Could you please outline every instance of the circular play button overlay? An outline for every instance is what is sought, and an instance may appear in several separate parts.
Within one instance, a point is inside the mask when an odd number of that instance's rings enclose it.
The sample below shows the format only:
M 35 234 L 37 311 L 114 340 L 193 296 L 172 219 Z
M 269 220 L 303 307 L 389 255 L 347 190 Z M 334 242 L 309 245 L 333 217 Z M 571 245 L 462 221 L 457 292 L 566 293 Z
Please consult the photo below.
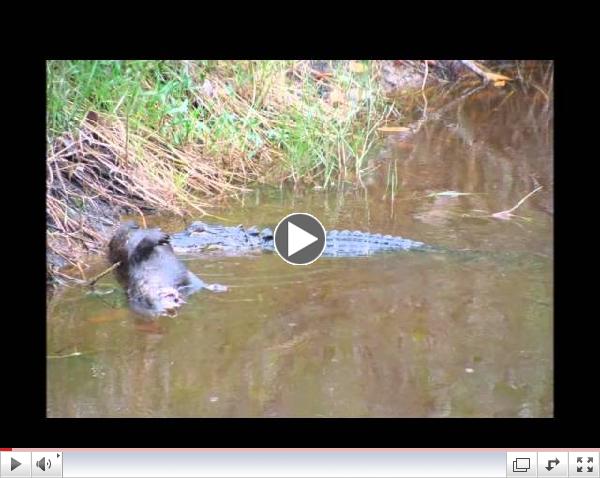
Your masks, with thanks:
M 287 216 L 281 220 L 275 229 L 274 236 L 275 249 L 282 259 L 288 263 L 294 265 L 307 265 L 318 259 L 324 251 L 326 243 L 326 232 L 322 224 L 312 215 L 305 213 L 294 213 Z

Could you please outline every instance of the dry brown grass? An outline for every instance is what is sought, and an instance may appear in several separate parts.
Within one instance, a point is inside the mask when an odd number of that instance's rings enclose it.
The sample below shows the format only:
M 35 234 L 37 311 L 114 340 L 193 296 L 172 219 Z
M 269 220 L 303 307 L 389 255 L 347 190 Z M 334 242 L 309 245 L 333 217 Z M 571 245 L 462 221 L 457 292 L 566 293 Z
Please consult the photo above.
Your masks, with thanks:
M 101 252 L 120 212 L 139 214 L 142 221 L 145 213 L 152 210 L 159 210 L 183 215 L 191 211 L 204 216 L 207 199 L 242 190 L 240 183 L 258 173 L 245 167 L 243 173 L 230 163 L 225 166 L 204 156 L 199 146 L 189 145 L 183 148 L 176 148 L 166 143 L 153 132 L 142 128 L 130 132 L 122 119 L 90 113 L 76 134 L 68 133 L 56 139 L 51 146 L 47 159 L 47 200 L 48 250 L 79 271 L 80 278 L 85 280 L 83 256 Z M 48 274 L 73 279 L 55 268 Z

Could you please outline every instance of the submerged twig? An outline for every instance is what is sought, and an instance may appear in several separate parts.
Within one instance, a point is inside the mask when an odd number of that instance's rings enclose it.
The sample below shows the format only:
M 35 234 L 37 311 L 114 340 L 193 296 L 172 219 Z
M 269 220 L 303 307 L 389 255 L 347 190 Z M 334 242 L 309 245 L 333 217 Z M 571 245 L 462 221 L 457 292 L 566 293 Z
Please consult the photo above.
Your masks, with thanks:
M 512 212 L 522 205 L 527 199 L 542 188 L 542 186 L 539 186 L 524 197 L 513 207 L 507 210 L 506 210 L 491 214 L 491 217 L 506 220 L 513 216 Z
M 85 285 L 88 287 L 93 287 L 98 280 L 106 275 L 121 265 L 121 261 L 115 263 L 105 270 L 88 281 Z
M 504 84 L 501 82 L 511 81 L 512 79 L 504 75 L 494 73 L 488 70 L 482 65 L 472 60 L 460 60 L 462 64 L 475 73 L 483 79 L 485 83 L 493 82 L 499 85 Z
M 72 353 L 60 355 L 49 355 L 48 354 L 47 359 L 59 359 L 76 357 L 81 356 L 85 353 L 82 352 L 74 352 Z
M 425 73 L 423 77 L 423 81 L 421 87 L 421 93 L 424 100 L 424 103 L 422 119 L 426 119 L 427 117 L 428 102 L 427 97 L 425 93 L 425 86 L 428 78 L 429 72 L 428 61 L 426 60 L 424 61 L 425 65 Z

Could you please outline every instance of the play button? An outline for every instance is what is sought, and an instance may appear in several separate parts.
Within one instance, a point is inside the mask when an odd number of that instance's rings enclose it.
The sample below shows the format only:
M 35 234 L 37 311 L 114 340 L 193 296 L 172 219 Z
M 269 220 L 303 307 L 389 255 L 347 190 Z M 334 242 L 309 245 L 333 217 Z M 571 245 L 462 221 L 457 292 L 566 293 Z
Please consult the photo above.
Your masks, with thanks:
M 32 459 L 32 452 L 12 452 L 2 451 L 0 454 L 0 477 L 25 477 L 30 478 L 32 475 L 31 469 Z
M 315 236 L 309 233 L 288 221 L 287 225 L 288 227 L 288 256 L 291 256 L 313 243 L 318 241 L 318 237 Z
M 305 213 L 293 213 L 282 219 L 277 226 L 274 233 L 274 237 L 275 249 L 282 259 L 292 265 L 306 265 L 312 263 L 321 256 L 326 244 L 326 233 L 324 228 L 320 222 L 312 215 Z

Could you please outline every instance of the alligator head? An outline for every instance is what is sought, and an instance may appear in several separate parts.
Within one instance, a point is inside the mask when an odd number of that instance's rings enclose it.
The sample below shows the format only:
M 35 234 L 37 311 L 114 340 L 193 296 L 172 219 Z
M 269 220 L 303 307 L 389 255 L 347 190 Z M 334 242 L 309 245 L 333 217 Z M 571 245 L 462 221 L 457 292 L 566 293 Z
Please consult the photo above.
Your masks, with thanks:
M 256 249 L 261 250 L 266 250 L 273 247 L 273 233 L 271 229 L 267 228 L 260 230 L 256 227 L 252 227 L 247 229 L 242 226 L 225 226 L 213 224 L 209 224 L 201 221 L 194 221 L 184 232 L 171 234 L 171 244 L 175 252 L 184 253 L 193 253 L 217 250 L 235 252 L 246 252 Z

